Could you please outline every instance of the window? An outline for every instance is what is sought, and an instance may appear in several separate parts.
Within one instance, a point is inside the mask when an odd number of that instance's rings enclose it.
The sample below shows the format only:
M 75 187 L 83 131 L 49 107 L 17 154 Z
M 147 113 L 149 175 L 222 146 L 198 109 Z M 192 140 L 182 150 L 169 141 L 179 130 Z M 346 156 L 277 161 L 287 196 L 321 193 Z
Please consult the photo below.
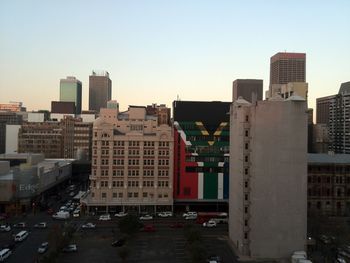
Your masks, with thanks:
M 115 192 L 113 192 L 113 196 L 112 194 L 113 198 L 117 198 L 117 193 Z
M 248 213 L 248 209 L 247 205 L 244 209 L 244 212 L 247 213 Z
M 128 192 L 128 198 L 132 198 L 132 192 Z
M 245 143 L 245 149 L 248 150 L 248 143 Z
M 244 234 L 244 238 L 247 239 L 248 239 L 248 233 L 246 231 Z
M 137 198 L 138 198 L 138 193 L 136 192 L 134 192 L 134 197 Z
M 248 220 L 245 220 L 244 223 L 245 226 L 248 226 Z
M 121 198 L 123 197 L 123 193 L 118 193 L 118 197 Z
M 245 137 L 248 137 L 249 135 L 249 131 L 247 130 L 245 130 Z
M 248 162 L 248 156 L 246 154 L 245 158 L 245 162 Z
M 147 192 L 143 192 L 143 198 L 147 198 L 148 197 L 148 193 Z
M 107 194 L 106 193 L 102 193 L 101 196 L 102 198 L 106 198 Z

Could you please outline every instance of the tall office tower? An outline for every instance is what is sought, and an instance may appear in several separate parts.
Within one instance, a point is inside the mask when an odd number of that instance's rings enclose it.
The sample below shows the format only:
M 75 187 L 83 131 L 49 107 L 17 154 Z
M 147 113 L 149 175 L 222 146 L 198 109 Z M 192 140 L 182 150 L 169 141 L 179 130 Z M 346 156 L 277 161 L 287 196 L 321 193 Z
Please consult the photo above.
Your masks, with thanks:
M 229 157 L 229 111 L 231 102 L 210 102 L 188 101 L 173 101 L 174 118 L 174 205 L 183 209 L 187 209 L 213 211 L 227 211 L 228 207 L 229 185 L 228 161 Z
M 157 116 L 147 114 L 145 106 L 129 106 L 129 110 L 121 113 L 118 109 L 108 108 L 101 108 L 100 117 L 96 119 L 93 125 L 93 141 L 91 187 L 91 192 L 84 202 L 91 211 L 116 211 L 133 210 L 153 213 L 157 211 L 171 211 L 173 203 L 173 142 L 172 127 L 168 125 L 159 125 Z
M 350 114 L 350 81 L 341 84 L 338 94 L 317 99 L 317 124 L 323 123 L 328 125 L 329 135 L 329 150 L 337 153 L 341 153 L 350 154 L 350 122 L 349 118 Z
M 271 57 L 270 62 L 270 86 L 273 84 L 286 84 L 290 82 L 306 82 L 306 53 L 294 53 L 280 52 Z
M 92 75 L 89 76 L 89 110 L 94 110 L 99 113 L 101 107 L 102 108 L 106 108 L 107 106 L 107 102 L 111 100 L 112 86 L 112 82 L 107 71 L 98 72 L 93 70 Z
M 232 104 L 230 112 L 230 185 L 229 210 L 230 215 L 229 224 L 229 236 L 239 253 L 254 258 L 276 259 L 281 258 L 289 258 L 293 251 L 305 250 L 307 229 L 307 106 L 306 101 L 298 96 L 293 96 L 285 100 L 276 98 L 251 104 L 243 99 L 238 99 Z
M 233 96 L 232 100 L 234 101 L 241 97 L 246 100 L 250 102 L 254 101 L 262 100 L 263 86 L 263 80 L 253 79 L 236 79 L 233 83 Z
M 82 83 L 74 77 L 69 76 L 65 79 L 61 79 L 60 82 L 60 101 L 63 102 L 74 102 L 75 104 L 75 114 L 79 114 L 81 113 L 82 103 Z

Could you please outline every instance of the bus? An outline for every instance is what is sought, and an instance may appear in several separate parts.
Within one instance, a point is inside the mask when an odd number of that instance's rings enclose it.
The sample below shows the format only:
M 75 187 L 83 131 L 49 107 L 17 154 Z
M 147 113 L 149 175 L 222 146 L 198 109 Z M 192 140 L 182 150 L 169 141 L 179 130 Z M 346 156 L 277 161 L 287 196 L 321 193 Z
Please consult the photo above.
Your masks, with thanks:
M 222 223 L 220 224 L 227 223 L 228 223 L 228 214 L 225 212 L 198 212 L 197 216 L 196 223 L 201 224 L 210 220 L 212 220 L 216 222 L 217 224 Z

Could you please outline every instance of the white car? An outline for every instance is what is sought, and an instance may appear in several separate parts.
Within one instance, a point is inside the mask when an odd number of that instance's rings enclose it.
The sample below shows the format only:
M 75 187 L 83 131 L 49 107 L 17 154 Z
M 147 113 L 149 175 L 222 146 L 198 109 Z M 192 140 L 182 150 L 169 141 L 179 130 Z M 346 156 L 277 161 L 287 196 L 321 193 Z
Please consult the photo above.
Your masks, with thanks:
M 80 215 L 80 210 L 75 210 L 73 213 L 73 217 L 79 217 Z
M 77 252 L 77 245 L 75 244 L 71 244 L 67 246 L 62 249 L 63 252 Z
M 0 228 L 0 232 L 7 232 L 11 231 L 11 229 L 10 225 L 6 224 L 8 225 L 1 225 Z
M 183 217 L 186 217 L 184 218 L 189 217 L 196 217 L 197 219 L 197 212 L 188 211 L 190 212 L 185 212 L 183 215 Z
M 143 220 L 152 220 L 153 218 L 153 216 L 149 215 L 146 215 L 142 216 L 138 219 Z
M 91 229 L 96 228 L 96 225 L 90 222 L 88 223 L 87 223 L 83 225 L 82 226 L 83 229 Z
M 215 221 L 211 220 L 207 221 L 209 222 L 204 222 L 203 225 L 203 227 L 216 227 L 217 225 Z
M 197 219 L 197 215 L 189 215 L 185 217 L 185 220 L 196 220 Z
M 39 223 L 34 225 L 34 228 L 47 228 L 47 223 L 45 222 L 41 222 Z
M 107 221 L 111 220 L 111 218 L 109 214 L 103 214 L 105 215 L 101 215 L 99 218 L 99 220 L 103 221 Z
M 118 217 L 124 217 L 128 215 L 129 214 L 122 211 L 117 213 L 113 216 Z
M 48 248 L 48 242 L 43 242 L 45 243 L 42 243 L 38 249 L 38 253 L 42 254 L 46 252 Z
M 158 213 L 158 216 L 161 217 L 172 217 L 173 215 L 174 214 L 170 211 L 164 211 L 166 212 L 162 212 Z

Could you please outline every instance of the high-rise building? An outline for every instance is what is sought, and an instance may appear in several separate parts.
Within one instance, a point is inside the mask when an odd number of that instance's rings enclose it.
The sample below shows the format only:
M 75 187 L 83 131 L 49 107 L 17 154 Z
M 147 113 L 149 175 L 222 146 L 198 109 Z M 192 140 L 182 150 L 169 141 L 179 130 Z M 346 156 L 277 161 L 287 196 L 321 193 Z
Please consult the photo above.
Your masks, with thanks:
M 110 78 L 109 77 L 109 73 L 106 71 L 101 72 L 93 71 L 91 76 L 90 74 L 89 79 L 89 110 L 94 110 L 97 112 L 99 112 L 101 108 L 106 108 L 107 106 L 107 102 L 111 100 L 112 86 L 112 82 Z
M 129 106 L 129 110 L 121 113 L 118 109 L 108 108 L 102 108 L 100 114 L 93 125 L 93 141 L 91 187 L 91 192 L 84 202 L 91 211 L 128 211 L 135 210 L 139 212 L 145 212 L 154 213 L 158 211 L 172 210 L 173 200 L 173 140 L 172 129 L 170 125 L 159 124 L 157 116 L 147 114 L 145 106 Z
M 290 82 L 306 82 L 306 53 L 294 53 L 280 52 L 271 57 L 270 62 L 270 86 L 273 84 L 286 84 Z
M 246 100 L 250 102 L 261 100 L 264 98 L 262 98 L 263 90 L 263 80 L 253 79 L 236 79 L 233 83 L 233 96 L 232 100 L 234 101 L 241 97 Z
M 74 77 L 69 76 L 65 79 L 61 79 L 60 82 L 60 101 L 63 102 L 74 102 L 75 104 L 75 114 L 79 114 L 81 113 L 82 103 L 82 83 Z
M 321 98 L 316 99 L 317 105 L 317 124 L 323 123 L 328 125 L 329 137 L 329 150 L 337 153 L 341 153 L 350 154 L 350 122 L 349 118 L 350 114 L 350 81 L 341 84 L 338 94 Z
M 229 149 L 229 116 L 230 102 L 210 102 L 188 101 L 173 101 L 174 118 L 174 204 L 175 206 L 198 211 L 227 211 L 227 207 L 229 192 L 229 175 L 228 171 Z
M 230 113 L 230 159 L 229 236 L 239 253 L 254 258 L 274 259 L 289 258 L 294 251 L 305 250 L 306 246 L 307 222 L 307 102 L 298 96 L 292 96 L 285 100 L 276 98 L 251 104 L 243 99 L 238 99 L 233 103 Z

